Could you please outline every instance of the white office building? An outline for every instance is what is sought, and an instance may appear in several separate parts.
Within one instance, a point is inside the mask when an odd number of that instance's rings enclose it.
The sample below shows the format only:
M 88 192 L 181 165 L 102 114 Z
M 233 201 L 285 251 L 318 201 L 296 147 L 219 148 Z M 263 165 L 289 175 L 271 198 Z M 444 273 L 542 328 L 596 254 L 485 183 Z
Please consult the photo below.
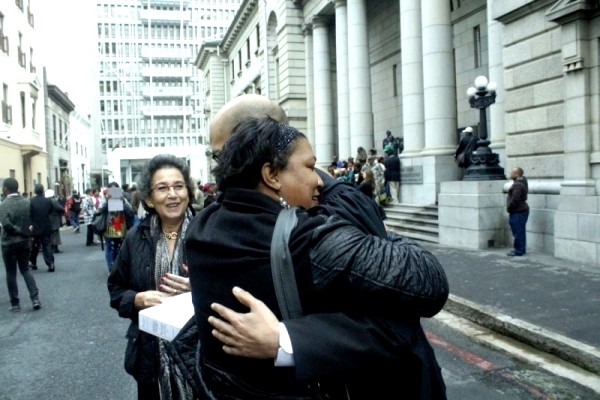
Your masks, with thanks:
M 240 0 L 103 0 L 97 2 L 97 17 L 99 94 L 97 128 L 100 132 L 103 161 L 103 184 L 113 180 L 121 184 L 134 183 L 145 162 L 157 154 L 169 153 L 185 159 L 190 167 L 192 177 L 204 181 L 208 180 L 206 152 L 208 139 L 203 115 L 204 109 L 203 100 L 204 86 L 202 76 L 194 65 L 194 60 L 204 40 L 221 37 L 226 31 L 239 6 Z

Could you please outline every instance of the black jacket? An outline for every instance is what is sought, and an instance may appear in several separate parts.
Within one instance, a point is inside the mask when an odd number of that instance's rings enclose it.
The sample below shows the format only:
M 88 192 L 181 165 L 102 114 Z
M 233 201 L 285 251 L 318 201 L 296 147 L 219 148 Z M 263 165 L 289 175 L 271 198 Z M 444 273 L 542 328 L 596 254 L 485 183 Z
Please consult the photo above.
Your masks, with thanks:
M 132 320 L 126 334 L 128 341 L 125 357 L 125 368 L 137 381 L 144 382 L 156 381 L 159 374 L 159 353 L 157 337 L 139 330 L 138 321 L 139 311 L 133 306 L 136 293 L 156 289 L 154 274 L 154 263 L 157 238 L 150 237 L 150 218 L 146 218 L 128 232 L 124 240 L 115 262 L 115 266 L 108 278 L 108 289 L 110 296 L 110 306 L 118 311 L 120 317 Z
M 304 314 L 346 312 L 346 320 L 358 316 L 382 335 L 366 335 L 372 342 L 359 344 L 360 348 L 370 350 L 364 358 L 371 359 L 380 355 L 372 346 L 382 347 L 377 338 L 391 347 L 392 341 L 384 335 L 394 329 L 384 329 L 372 319 L 360 315 L 412 322 L 415 335 L 420 328 L 417 320 L 422 316 L 431 316 L 439 312 L 448 297 L 448 285 L 444 271 L 435 257 L 408 239 L 392 234 L 387 239 L 365 234 L 323 206 L 298 213 L 298 223 L 290 239 L 290 248 Z M 202 348 L 200 364 L 205 382 L 215 390 L 238 390 L 245 386 L 263 394 L 251 397 L 246 392 L 239 398 L 276 398 L 273 393 L 297 397 L 311 394 L 306 384 L 314 375 L 327 378 L 348 380 L 348 375 L 334 377 L 338 371 L 323 371 L 320 365 L 302 366 L 297 363 L 295 368 L 275 368 L 272 360 L 258 360 L 226 355 L 221 348 L 222 344 L 211 335 L 212 326 L 207 323 L 211 302 L 218 302 L 237 311 L 245 310 L 231 294 L 231 288 L 236 285 L 248 290 L 267 305 L 281 319 L 272 281 L 270 265 L 270 240 L 280 206 L 277 202 L 255 191 L 230 188 L 223 196 L 222 201 L 206 209 L 191 222 L 187 232 L 186 243 L 195 312 Z M 320 346 L 319 339 L 332 331 L 312 332 L 313 344 Z M 348 368 L 362 369 L 344 356 Z M 225 389 L 219 379 L 224 377 L 230 382 Z M 337 347 L 347 348 L 343 340 L 336 340 Z M 412 351 L 412 343 L 399 341 Z M 298 371 L 307 371 L 311 368 L 315 369 L 304 376 Z M 402 350 L 396 347 L 396 353 L 387 358 L 393 358 Z M 380 362 L 382 368 L 391 366 L 386 362 Z M 401 369 L 394 369 L 394 373 L 402 373 Z
M 384 165 L 386 169 L 385 172 L 385 180 L 388 182 L 400 182 L 401 173 L 400 164 L 400 158 L 395 155 L 391 155 L 386 157 L 384 161 Z
M 57 212 L 65 212 L 58 203 L 59 202 L 54 203 L 43 195 L 39 195 L 33 196 L 30 201 L 30 215 L 33 227 L 32 236 L 37 236 L 50 235 L 52 232 L 51 214 Z

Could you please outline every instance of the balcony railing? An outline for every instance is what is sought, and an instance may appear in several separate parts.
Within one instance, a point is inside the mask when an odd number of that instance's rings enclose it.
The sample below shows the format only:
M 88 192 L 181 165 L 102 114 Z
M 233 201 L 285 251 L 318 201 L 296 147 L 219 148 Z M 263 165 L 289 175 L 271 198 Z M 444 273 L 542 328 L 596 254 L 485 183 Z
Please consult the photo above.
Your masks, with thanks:
M 10 125 L 12 124 L 12 106 L 8 105 L 5 101 L 2 101 L 1 104 L 2 118 L 2 122 L 3 122 Z
M 185 54 L 190 52 L 188 51 L 182 51 L 181 49 L 173 48 L 163 49 L 153 48 L 149 48 L 147 47 L 142 49 L 141 54 L 142 58 L 146 59 L 150 58 L 160 60 L 179 60 L 183 58 L 187 59 L 191 58 L 191 54 Z
M 180 78 L 188 78 L 192 76 L 192 72 L 190 68 L 182 68 L 184 67 L 176 68 L 170 68 L 150 67 L 146 67 L 142 69 L 142 76 L 147 77 L 151 77 Z
M 5 36 L 1 30 L 0 33 L 0 50 L 5 53 L 8 54 L 9 54 L 9 40 L 8 36 Z
M 146 97 L 188 97 L 192 95 L 192 89 L 189 87 L 147 87 L 143 89 L 142 95 Z
M 30 11 L 30 7 L 28 6 L 27 12 L 28 22 L 31 27 L 34 27 L 34 16 L 32 12 Z
M 142 10 L 140 13 L 140 17 L 142 21 L 146 23 L 150 21 L 153 23 L 166 23 L 181 22 L 187 23 L 191 22 L 191 16 L 189 11 L 179 11 L 157 10 Z
M 193 114 L 193 108 L 190 106 L 147 106 L 142 108 L 142 111 L 145 116 L 179 116 L 188 115 L 188 116 Z
M 22 51 L 20 47 L 18 49 L 18 61 L 20 66 L 24 68 L 26 67 L 27 62 L 26 57 L 26 53 Z

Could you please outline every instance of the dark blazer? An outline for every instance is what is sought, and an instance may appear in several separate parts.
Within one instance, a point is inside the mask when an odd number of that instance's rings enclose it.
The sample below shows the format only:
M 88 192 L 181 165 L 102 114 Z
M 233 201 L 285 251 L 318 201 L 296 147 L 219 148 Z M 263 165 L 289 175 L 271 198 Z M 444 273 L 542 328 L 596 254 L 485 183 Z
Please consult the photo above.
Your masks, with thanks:
M 52 227 L 52 230 L 59 230 L 61 226 L 61 219 L 64 214 L 65 211 L 63 207 L 59 204 L 57 199 L 51 197 L 50 201 L 52 202 L 54 211 L 50 214 L 50 218 Z
M 45 198 L 43 194 L 33 196 L 30 201 L 30 214 L 33 227 L 32 236 L 42 236 L 52 234 L 52 225 L 50 217 L 52 213 L 62 211 L 62 208 L 58 204 L 58 202 L 54 205 L 50 199 Z
M 454 158 L 456 159 L 461 152 L 466 152 L 465 157 L 464 167 L 468 167 L 471 162 L 470 157 L 472 152 L 476 150 L 477 146 L 477 143 L 479 139 L 478 137 L 471 134 L 462 137 L 456 150 Z

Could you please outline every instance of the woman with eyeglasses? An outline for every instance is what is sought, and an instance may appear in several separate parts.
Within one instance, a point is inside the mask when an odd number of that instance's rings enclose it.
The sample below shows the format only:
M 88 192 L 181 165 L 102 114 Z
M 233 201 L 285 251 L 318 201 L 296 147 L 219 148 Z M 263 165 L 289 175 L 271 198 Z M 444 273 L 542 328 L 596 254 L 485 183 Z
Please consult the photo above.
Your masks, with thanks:
M 170 154 L 164 154 L 153 157 L 143 170 L 137 185 L 141 203 L 148 213 L 144 219 L 127 233 L 108 280 L 111 307 L 117 310 L 120 317 L 132 319 L 126 335 L 128 341 L 125 354 L 125 370 L 135 378 L 138 388 L 138 399 L 158 399 L 187 398 L 186 387 L 172 387 L 172 365 L 168 362 L 167 341 L 139 330 L 138 315 L 140 310 L 160 304 L 165 298 L 190 291 L 183 236 L 194 213 L 189 200 L 194 198 L 194 188 L 188 168 L 184 161 Z

